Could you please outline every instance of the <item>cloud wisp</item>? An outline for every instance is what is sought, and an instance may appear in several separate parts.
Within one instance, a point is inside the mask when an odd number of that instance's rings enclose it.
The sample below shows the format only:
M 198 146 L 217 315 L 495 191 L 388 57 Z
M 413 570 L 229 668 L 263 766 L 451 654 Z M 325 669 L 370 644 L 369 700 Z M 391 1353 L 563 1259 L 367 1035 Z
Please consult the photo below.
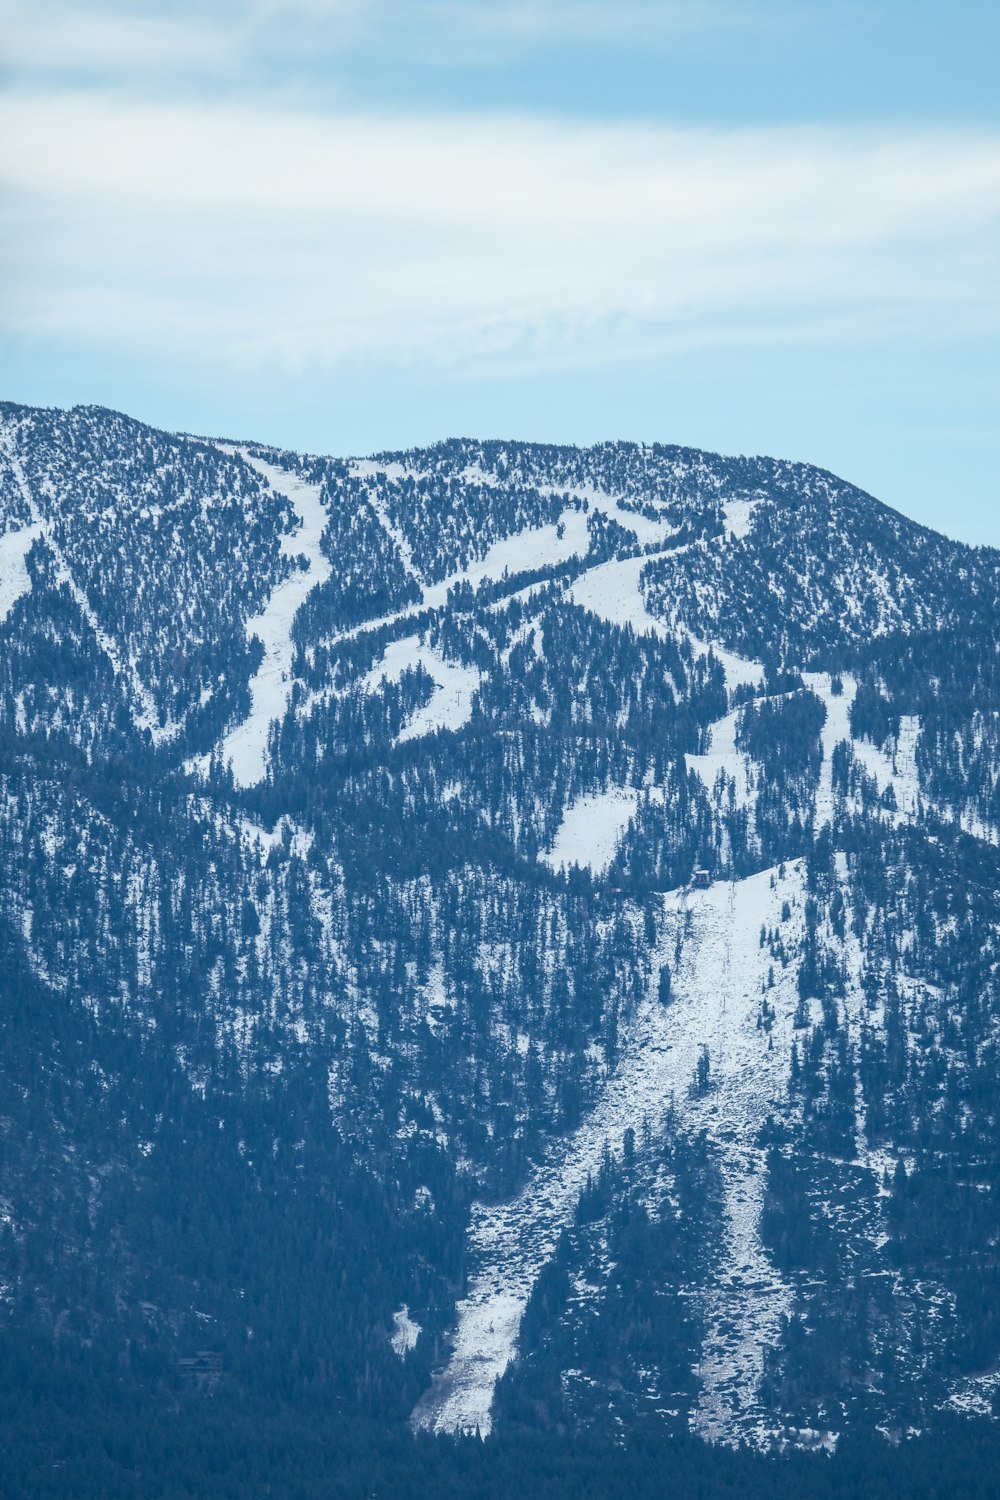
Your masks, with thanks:
M 715 34 L 772 29 L 784 4 L 764 9 L 752 0 L 242 0 L 173 0 L 168 5 L 60 0 L 2 0 L 5 66 L 18 77 L 103 80 L 142 89 L 155 77 L 197 91 L 213 76 L 231 83 L 265 84 L 275 60 L 324 62 L 332 68 L 353 54 L 398 56 L 434 67 L 499 67 L 544 47 L 616 46 L 627 51 L 678 44 Z
M 91 94 L 10 94 L 0 105 L 0 175 L 8 250 L 8 332 L 25 337 L 60 337 L 110 348 L 186 349 L 191 356 L 302 367 L 350 359 L 459 361 L 609 359 L 667 341 L 723 343 L 728 339 L 850 336 L 887 326 L 933 334 L 997 327 L 998 306 L 993 249 L 1000 216 L 1000 137 L 982 132 L 867 134 L 782 128 L 752 131 L 579 124 L 527 117 L 397 117 L 265 112 L 236 104 L 146 104 Z

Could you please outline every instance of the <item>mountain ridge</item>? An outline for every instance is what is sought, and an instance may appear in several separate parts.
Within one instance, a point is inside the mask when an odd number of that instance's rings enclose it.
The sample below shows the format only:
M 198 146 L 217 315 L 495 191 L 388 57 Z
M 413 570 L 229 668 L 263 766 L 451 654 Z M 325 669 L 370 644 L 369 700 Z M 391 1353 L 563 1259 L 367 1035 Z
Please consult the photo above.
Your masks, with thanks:
M 1 919 L 11 955 L 3 1021 L 9 1039 L 52 1033 L 38 1081 L 52 1116 L 30 1126 L 46 1169 L 33 1174 L 24 1138 L 29 1096 L 9 1090 L 0 1117 L 6 1336 L 78 1360 L 99 1348 L 106 1392 L 131 1371 L 150 1400 L 195 1400 L 183 1363 L 212 1348 L 211 1390 L 234 1402 L 303 1381 L 347 1414 L 442 1431 L 647 1431 L 770 1450 L 835 1449 L 846 1434 L 940 1429 L 954 1413 L 991 1418 L 1000 1392 L 1000 1303 L 996 1067 L 1000 1059 L 1000 654 L 1000 552 L 948 541 L 819 468 L 652 444 L 574 447 L 461 440 L 359 460 L 295 454 L 256 443 L 178 438 L 97 407 L 42 412 L 0 406 L 0 565 Z M 260 1228 L 246 1228 L 254 1200 L 268 1205 Z M 282 1216 L 296 1248 L 282 1265 Z

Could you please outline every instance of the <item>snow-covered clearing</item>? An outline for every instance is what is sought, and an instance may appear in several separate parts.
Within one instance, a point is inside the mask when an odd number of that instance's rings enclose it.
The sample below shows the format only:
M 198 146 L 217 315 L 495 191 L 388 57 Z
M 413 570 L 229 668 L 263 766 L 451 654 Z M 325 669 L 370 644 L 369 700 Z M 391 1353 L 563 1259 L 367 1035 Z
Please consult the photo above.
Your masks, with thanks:
M 36 523 L 16 530 L 8 531 L 0 537 L 0 623 L 7 618 L 17 601 L 31 590 L 31 579 L 26 566 L 27 557 L 36 539 L 42 535 L 42 527 Z
M 721 664 L 725 676 L 727 690 L 731 692 L 737 687 L 746 685 L 758 688 L 764 681 L 765 671 L 762 663 L 743 657 L 736 653 L 725 648 L 715 641 L 705 642 L 682 627 L 678 633 L 687 638 L 695 654 L 702 657 L 707 656 L 711 652 Z
M 623 628 L 629 626 L 638 635 L 655 635 L 661 638 L 672 637 L 673 632 L 667 624 L 650 613 L 643 595 L 640 581 L 642 572 L 649 562 L 648 556 L 611 561 L 588 570 L 575 580 L 568 592 L 568 599 L 603 621 Z
M 864 740 L 858 740 L 853 743 L 855 757 L 876 783 L 880 793 L 892 788 L 899 816 L 912 818 L 918 811 L 920 788 L 915 752 L 920 730 L 920 718 L 915 715 L 903 715 L 900 720 L 899 734 L 894 751 L 891 755 Z
M 257 636 L 264 648 L 264 660 L 250 681 L 251 709 L 246 719 L 228 732 L 222 744 L 222 760 L 231 766 L 234 779 L 239 786 L 251 786 L 261 781 L 266 773 L 268 742 L 272 725 L 282 719 L 287 708 L 293 684 L 292 667 L 294 652 L 291 630 L 296 613 L 308 594 L 330 576 L 330 565 L 319 547 L 326 522 L 319 486 L 310 485 L 283 470 L 251 456 L 244 450 L 235 450 L 270 483 L 272 489 L 290 499 L 301 525 L 294 534 L 281 538 L 282 555 L 305 559 L 305 568 L 298 568 L 272 591 L 261 613 L 247 621 L 245 631 L 248 641 Z
M 440 729 L 458 730 L 471 718 L 474 696 L 480 685 L 480 675 L 474 667 L 447 661 L 438 649 L 422 641 L 419 636 L 414 635 L 391 643 L 386 649 L 380 662 L 369 672 L 362 685 L 367 692 L 375 692 L 384 681 L 395 682 L 407 671 L 422 667 L 433 680 L 435 687 L 430 701 L 415 713 L 399 734 L 399 742 L 418 738 Z
M 580 796 L 565 809 L 561 824 L 550 849 L 540 855 L 541 860 L 556 870 L 572 866 L 587 867 L 596 875 L 603 874 L 612 862 L 623 837 L 638 808 L 640 793 L 638 789 L 629 787 L 613 787 L 604 791 Z
M 650 994 L 635 1020 L 618 1068 L 598 1106 L 576 1132 L 555 1145 L 519 1195 L 506 1204 L 474 1207 L 469 1239 L 470 1278 L 466 1298 L 458 1305 L 452 1356 L 412 1414 L 415 1427 L 489 1432 L 494 1386 L 514 1355 L 521 1317 L 535 1280 L 571 1217 L 588 1176 L 598 1173 L 606 1142 L 619 1151 L 625 1129 L 647 1120 L 653 1129 L 662 1128 L 673 1103 L 684 1128 L 708 1133 L 720 1168 L 725 1199 L 721 1274 L 691 1292 L 701 1300 L 708 1328 L 698 1368 L 701 1392 L 690 1418 L 692 1427 L 711 1441 L 767 1443 L 773 1432 L 758 1397 L 766 1353 L 779 1342 L 782 1317 L 792 1309 L 792 1291 L 771 1264 L 760 1240 L 759 1223 L 764 1187 L 764 1155 L 755 1142 L 768 1112 L 786 1101 L 797 994 L 795 965 L 780 970 L 766 996 L 775 1013 L 770 1033 L 757 1022 L 772 955 L 759 943 L 760 926 L 779 927 L 790 950 L 802 939 L 804 876 L 799 862 L 734 883 L 718 884 L 705 891 L 674 893 L 664 898 L 659 961 L 673 965 L 673 999 L 665 1007 L 655 998 L 659 964 L 653 966 Z M 703 1045 L 709 1050 L 710 1086 L 702 1095 L 691 1090 Z M 782 904 L 788 901 L 790 916 L 782 923 Z
M 449 591 L 459 583 L 467 583 L 475 589 L 480 583 L 556 565 L 584 555 L 589 551 L 590 539 L 585 515 L 569 507 L 562 513 L 558 522 L 526 529 L 493 543 L 482 558 L 424 591 L 424 607 L 437 608 L 446 602 Z
M 418 480 L 426 476 L 425 471 L 394 461 L 379 461 L 371 459 L 352 459 L 349 466 L 353 474 L 360 479 L 373 479 L 381 475 L 393 483 L 409 479 Z
M 314 843 L 314 833 L 298 825 L 288 815 L 282 815 L 277 821 L 273 830 L 269 831 L 245 816 L 238 819 L 239 832 L 250 845 L 258 850 L 260 862 L 265 865 L 272 850 L 288 842 L 289 853 L 305 861 Z
M 736 539 L 744 539 L 751 531 L 753 513 L 761 502 L 757 500 L 747 500 L 731 500 L 723 502 L 723 523 L 727 536 Z

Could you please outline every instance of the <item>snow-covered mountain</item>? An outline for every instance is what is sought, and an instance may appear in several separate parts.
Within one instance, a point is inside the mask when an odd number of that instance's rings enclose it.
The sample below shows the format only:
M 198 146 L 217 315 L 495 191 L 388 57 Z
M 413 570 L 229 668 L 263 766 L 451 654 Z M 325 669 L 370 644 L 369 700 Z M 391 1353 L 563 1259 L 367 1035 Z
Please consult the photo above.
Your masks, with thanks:
M 162 433 L 100 408 L 46 411 L 0 406 L 0 902 L 7 1091 L 0 1113 L 0 1275 L 8 1334 L 151 1392 L 321 1390 L 337 1410 L 419 1430 L 692 1431 L 713 1444 L 833 1449 L 846 1432 L 899 1434 L 993 1413 L 1000 1389 L 1000 1148 L 998 1141 L 1000 809 L 1000 553 L 953 544 L 812 466 L 621 443 L 582 450 L 470 440 L 353 461 Z

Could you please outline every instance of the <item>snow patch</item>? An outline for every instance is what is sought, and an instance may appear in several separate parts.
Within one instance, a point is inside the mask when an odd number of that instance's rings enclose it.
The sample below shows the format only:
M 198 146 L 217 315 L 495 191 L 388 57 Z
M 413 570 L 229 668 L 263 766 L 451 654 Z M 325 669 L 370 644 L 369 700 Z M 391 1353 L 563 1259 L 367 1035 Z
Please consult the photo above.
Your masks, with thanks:
M 6 620 L 18 599 L 31 591 L 31 579 L 26 566 L 27 557 L 34 543 L 42 534 L 42 527 L 36 523 L 14 531 L 8 531 L 0 537 L 0 622 Z
M 421 1326 L 411 1318 L 407 1304 L 403 1304 L 393 1315 L 394 1330 L 390 1340 L 394 1352 L 402 1359 L 416 1346 L 421 1330 Z
M 752 527 L 753 514 L 760 504 L 760 500 L 728 500 L 722 504 L 724 528 L 727 536 L 736 539 L 743 539 L 748 535 Z
M 595 876 L 603 874 L 611 864 L 630 822 L 635 817 L 640 795 L 638 789 L 627 787 L 612 787 L 602 792 L 586 794 L 577 798 L 565 809 L 559 829 L 550 849 L 538 857 L 555 871 L 577 865 L 589 868 Z
M 311 851 L 315 838 L 313 832 L 296 823 L 287 815 L 282 814 L 270 832 L 261 825 L 242 815 L 238 820 L 239 829 L 243 837 L 250 845 L 258 847 L 260 863 L 265 864 L 273 849 L 282 845 L 287 838 L 290 855 L 305 860 Z

